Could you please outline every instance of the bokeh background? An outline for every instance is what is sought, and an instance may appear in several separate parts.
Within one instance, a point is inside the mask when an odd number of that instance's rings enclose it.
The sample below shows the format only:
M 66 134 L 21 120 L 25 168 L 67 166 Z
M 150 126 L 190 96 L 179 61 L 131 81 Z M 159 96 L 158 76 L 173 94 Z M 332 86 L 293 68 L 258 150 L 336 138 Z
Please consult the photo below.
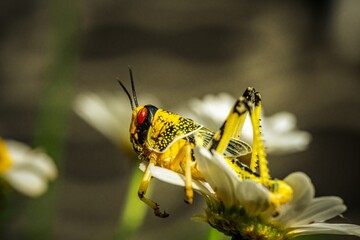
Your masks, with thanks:
M 200 98 L 209 93 L 228 92 L 234 96 L 240 95 L 247 86 L 254 86 L 263 96 L 265 112 L 269 115 L 282 111 L 289 111 L 297 115 L 299 128 L 312 133 L 312 141 L 307 151 L 281 156 L 270 156 L 272 175 L 281 178 L 294 171 L 305 171 L 312 179 L 318 195 L 340 195 L 349 208 L 341 221 L 360 224 L 360 169 L 358 147 L 360 136 L 360 67 L 360 2 L 355 0 L 331 1 L 264 1 L 260 2 L 223 0 L 207 1 L 117 1 L 23 0 L 19 1 L 1 1 L 0 9 L 0 135 L 27 143 L 32 146 L 42 145 L 57 162 L 60 170 L 60 177 L 51 187 L 49 193 L 38 199 L 30 199 L 14 192 L 6 203 L 6 209 L 1 215 L 1 239 L 112 239 L 121 215 L 132 170 L 137 163 L 135 156 L 114 145 L 75 114 L 71 106 L 76 95 L 84 91 L 122 91 L 116 81 L 117 77 L 126 83 L 129 79 L 127 65 L 133 68 L 138 94 L 153 93 L 169 108 L 194 97 Z M 172 215 L 167 219 L 157 219 L 150 210 L 133 239 L 207 239 L 209 226 L 188 220 L 192 215 L 203 211 L 203 200 L 197 196 L 194 206 L 185 205 L 183 189 L 154 181 L 153 198 Z M 354 239 L 334 236 L 322 239 Z M 134 210 L 142 203 L 137 201 L 133 203 Z

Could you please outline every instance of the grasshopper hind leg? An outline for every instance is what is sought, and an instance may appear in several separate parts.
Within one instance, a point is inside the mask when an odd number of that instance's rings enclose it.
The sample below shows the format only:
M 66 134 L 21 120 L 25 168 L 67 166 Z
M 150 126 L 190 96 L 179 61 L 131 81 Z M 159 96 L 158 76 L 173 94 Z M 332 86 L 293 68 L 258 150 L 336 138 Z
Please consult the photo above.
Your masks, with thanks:
M 224 123 L 221 127 L 215 134 L 209 146 L 209 150 L 214 150 L 223 155 L 229 143 L 232 138 L 239 138 L 247 115 L 249 113 L 253 130 L 253 140 L 252 153 L 249 168 L 255 172 L 258 166 L 261 181 L 265 181 L 270 178 L 268 171 L 267 162 L 263 143 L 260 131 L 261 100 L 260 94 L 252 87 L 248 87 L 245 91 L 242 96 L 238 98 Z

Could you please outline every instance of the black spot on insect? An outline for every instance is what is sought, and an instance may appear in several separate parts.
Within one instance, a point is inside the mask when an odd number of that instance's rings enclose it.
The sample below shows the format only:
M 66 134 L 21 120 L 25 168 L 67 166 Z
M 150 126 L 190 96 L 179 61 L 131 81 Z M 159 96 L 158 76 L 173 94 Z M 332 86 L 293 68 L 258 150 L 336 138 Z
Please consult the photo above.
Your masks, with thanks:
M 233 164 L 234 163 L 243 170 L 249 173 L 258 177 L 260 177 L 260 174 L 252 170 L 246 165 L 242 163 L 242 162 L 237 159 L 232 160 Z
M 195 149 L 191 148 L 191 159 L 194 163 L 195 159 L 194 150 Z
M 153 137 L 154 143 L 152 147 L 158 150 L 159 151 L 163 151 L 168 147 L 169 147 L 174 140 L 179 137 L 188 135 L 189 137 L 188 133 L 190 133 L 202 127 L 198 124 L 189 119 L 181 117 L 179 117 L 177 122 L 169 121 L 165 121 L 164 119 L 163 125 L 161 128 L 161 130 L 157 136 Z M 169 116 L 173 115 L 175 114 L 167 111 L 164 111 Z M 191 143 L 195 144 L 195 139 L 191 139 Z M 189 138 L 187 138 L 188 140 L 189 142 Z

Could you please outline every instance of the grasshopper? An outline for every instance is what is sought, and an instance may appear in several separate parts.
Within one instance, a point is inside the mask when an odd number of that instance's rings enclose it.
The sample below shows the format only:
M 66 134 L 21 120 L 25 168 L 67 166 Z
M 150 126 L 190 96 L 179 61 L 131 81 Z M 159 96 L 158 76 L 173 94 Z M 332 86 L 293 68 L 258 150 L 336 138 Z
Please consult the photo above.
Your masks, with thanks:
M 129 98 L 132 111 L 132 118 L 130 126 L 130 140 L 135 151 L 140 159 L 148 162 L 148 164 L 138 190 L 139 199 L 152 208 L 156 216 L 164 218 L 170 216 L 165 211 L 161 212 L 158 204 L 145 196 L 149 184 L 151 179 L 150 166 L 159 166 L 185 175 L 185 187 L 186 203 L 192 204 L 193 198 L 192 179 L 205 180 L 198 168 L 194 150 L 195 146 L 203 146 L 210 150 L 214 150 L 223 155 L 226 161 L 241 179 L 251 179 L 261 184 L 271 191 L 272 195 L 270 201 L 276 208 L 292 199 L 292 188 L 283 181 L 271 178 L 267 164 L 266 154 L 260 131 L 261 96 L 254 88 L 248 87 L 242 96 L 238 98 L 226 119 L 218 131 L 214 132 L 190 119 L 152 105 L 139 105 L 136 94 L 132 72 L 129 68 L 132 91 L 132 96 L 124 85 L 119 81 L 121 86 Z M 247 143 L 239 139 L 242 128 L 247 114 L 250 115 L 253 131 L 253 143 L 252 147 Z M 250 158 L 249 163 L 245 161 Z

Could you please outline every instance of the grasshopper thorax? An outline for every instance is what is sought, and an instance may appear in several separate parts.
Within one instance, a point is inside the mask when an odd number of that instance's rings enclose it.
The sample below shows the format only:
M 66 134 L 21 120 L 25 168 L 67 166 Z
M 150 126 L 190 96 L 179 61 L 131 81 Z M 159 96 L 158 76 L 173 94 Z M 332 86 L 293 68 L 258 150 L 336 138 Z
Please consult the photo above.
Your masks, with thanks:
M 134 149 L 137 154 L 139 154 L 143 153 L 143 151 L 147 137 L 149 128 L 150 128 L 154 118 L 155 113 L 158 111 L 158 108 L 152 105 L 145 105 L 141 106 L 137 106 L 133 111 L 132 114 L 132 118 L 130 128 L 130 138 Z

